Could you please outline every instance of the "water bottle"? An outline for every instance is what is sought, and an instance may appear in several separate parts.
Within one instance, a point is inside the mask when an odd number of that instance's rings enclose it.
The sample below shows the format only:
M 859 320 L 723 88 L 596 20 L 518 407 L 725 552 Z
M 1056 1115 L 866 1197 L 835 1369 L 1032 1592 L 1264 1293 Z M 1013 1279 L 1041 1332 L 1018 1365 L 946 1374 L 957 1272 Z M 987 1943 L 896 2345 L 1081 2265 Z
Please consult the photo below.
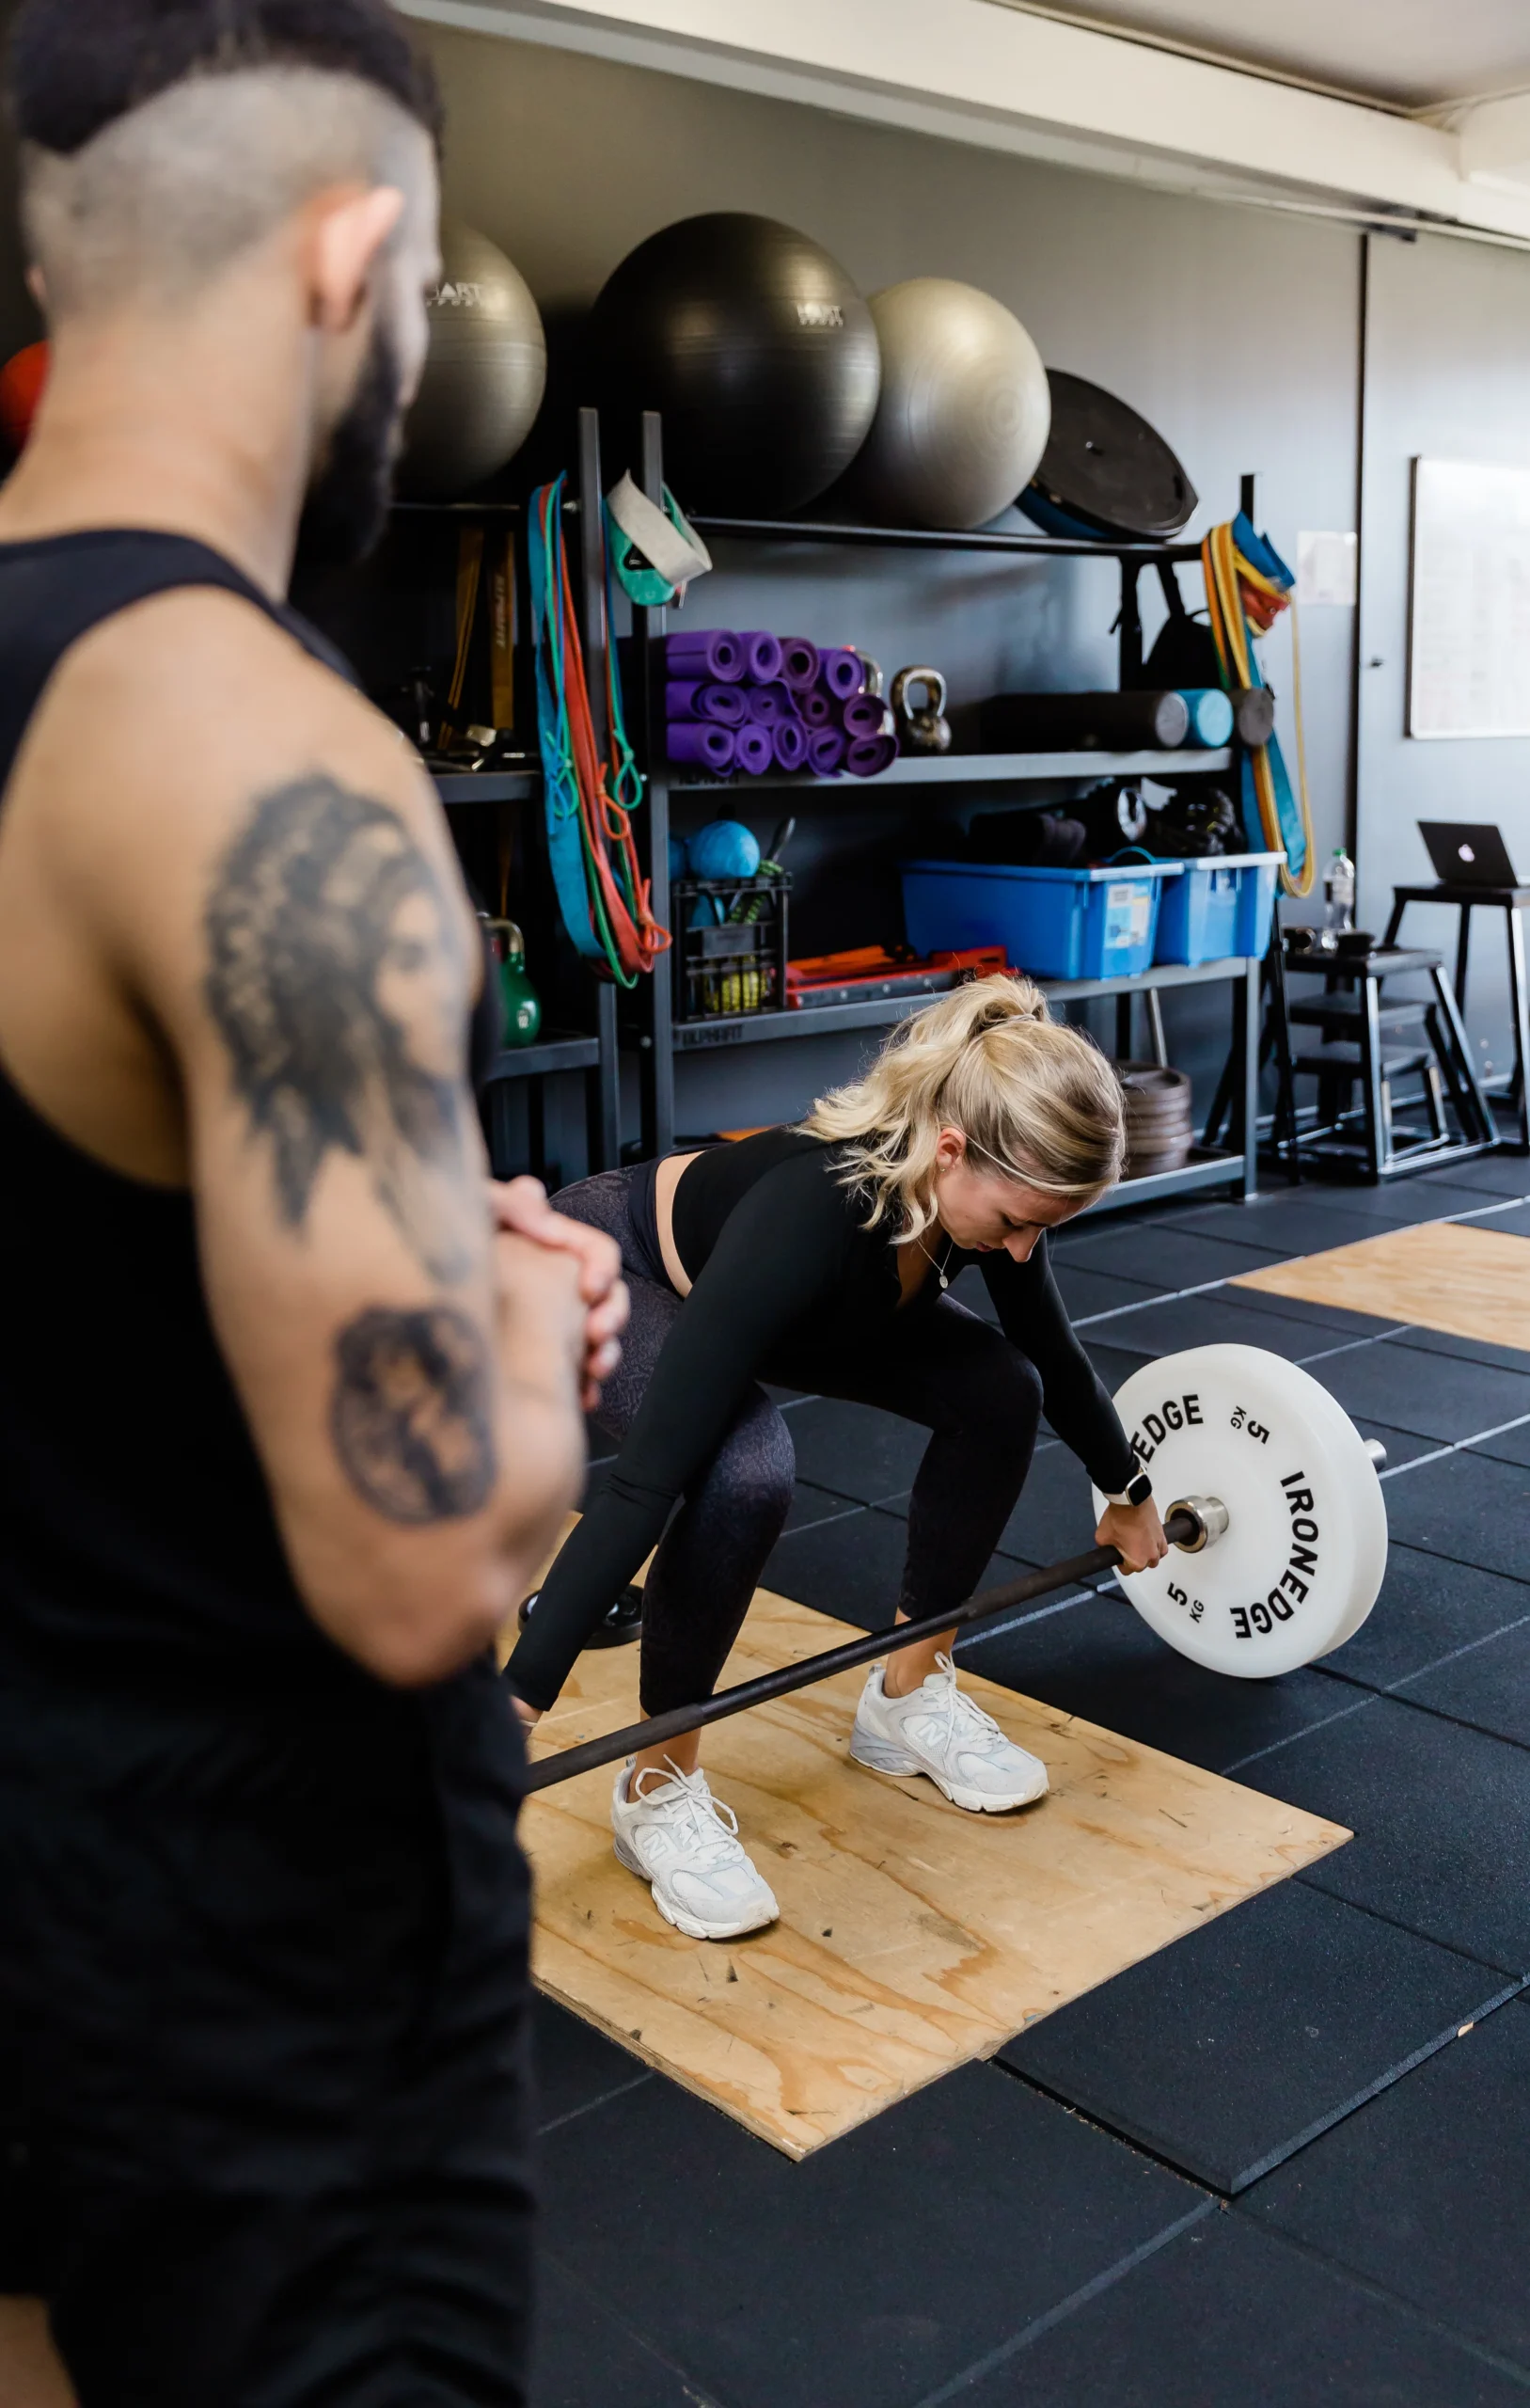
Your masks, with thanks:
M 1324 950 L 1334 950 L 1339 937 L 1352 930 L 1356 879 L 1354 864 L 1342 846 L 1334 850 L 1324 879 L 1325 912 L 1321 940 Z

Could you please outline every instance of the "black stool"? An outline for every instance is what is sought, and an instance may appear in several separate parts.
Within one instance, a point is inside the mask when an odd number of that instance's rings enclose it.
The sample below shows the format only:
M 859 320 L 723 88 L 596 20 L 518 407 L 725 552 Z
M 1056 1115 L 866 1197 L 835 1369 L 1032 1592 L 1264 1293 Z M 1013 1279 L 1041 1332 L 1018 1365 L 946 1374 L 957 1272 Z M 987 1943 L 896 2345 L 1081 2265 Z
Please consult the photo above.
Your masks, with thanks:
M 1473 908 L 1502 910 L 1506 920 L 1515 1063 L 1513 1073 L 1482 1082 L 1485 1093 L 1504 1092 L 1517 1108 L 1520 1136 L 1515 1150 L 1530 1153 L 1530 1095 L 1526 1073 L 1530 1049 L 1530 996 L 1527 992 L 1525 949 L 1521 912 L 1530 908 L 1530 886 L 1491 887 L 1444 882 L 1429 886 L 1398 886 L 1394 889 L 1394 905 L 1383 943 L 1389 946 L 1396 941 L 1408 903 L 1449 903 L 1459 909 L 1454 991 L 1459 1011 L 1464 1016 Z
M 1366 953 L 1287 952 L 1286 974 L 1321 974 L 1324 993 L 1289 1006 L 1289 1022 L 1320 1028 L 1324 1041 L 1315 1052 L 1292 1055 L 1293 1072 L 1318 1078 L 1319 1127 L 1303 1137 L 1309 1156 L 1354 1164 L 1369 1182 L 1487 1150 L 1497 1142 L 1491 1106 L 1476 1075 L 1454 994 L 1437 953 L 1382 945 Z M 1420 1135 L 1398 1125 L 1393 1092 L 1396 1082 L 1418 1077 L 1427 1131 Z M 1383 997 L 1383 981 L 1406 976 L 1424 977 L 1430 991 L 1424 996 Z M 1386 1038 L 1405 1030 L 1417 1033 L 1412 1042 L 1388 1045 Z M 1361 1091 L 1358 1109 L 1346 1101 L 1356 1085 Z M 1447 1102 L 1457 1123 L 1454 1134 L 1446 1122 Z

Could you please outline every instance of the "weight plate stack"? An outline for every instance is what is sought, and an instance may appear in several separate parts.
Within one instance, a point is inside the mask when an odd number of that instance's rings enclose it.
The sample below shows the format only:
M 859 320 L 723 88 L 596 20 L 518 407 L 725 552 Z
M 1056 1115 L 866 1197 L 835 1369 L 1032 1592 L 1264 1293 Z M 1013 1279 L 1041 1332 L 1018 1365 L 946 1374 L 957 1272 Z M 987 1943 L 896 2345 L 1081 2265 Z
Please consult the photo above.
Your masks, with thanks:
M 1193 1144 L 1191 1082 L 1185 1073 L 1155 1064 L 1128 1061 L 1116 1065 L 1124 1095 L 1127 1141 L 1126 1178 L 1136 1178 L 1179 1167 L 1187 1161 Z

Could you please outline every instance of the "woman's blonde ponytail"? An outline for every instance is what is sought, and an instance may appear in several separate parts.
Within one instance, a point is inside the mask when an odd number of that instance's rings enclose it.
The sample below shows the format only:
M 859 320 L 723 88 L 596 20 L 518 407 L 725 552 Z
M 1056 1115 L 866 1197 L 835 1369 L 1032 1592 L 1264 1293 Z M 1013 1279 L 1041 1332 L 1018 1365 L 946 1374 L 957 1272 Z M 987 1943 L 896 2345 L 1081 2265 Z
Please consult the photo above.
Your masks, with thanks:
M 916 1239 L 933 1222 L 937 1145 L 943 1127 L 955 1127 L 978 1158 L 973 1167 L 997 1170 L 1049 1194 L 1088 1202 L 1118 1179 L 1125 1149 L 1121 1091 L 1112 1067 L 1083 1032 L 1051 1020 L 1045 995 L 1027 978 L 1000 974 L 964 984 L 899 1024 L 864 1077 L 821 1098 L 802 1126 L 810 1133 L 840 1145 L 845 1182 L 865 1189 L 871 1205 L 868 1227 L 894 1217 L 901 1240 Z

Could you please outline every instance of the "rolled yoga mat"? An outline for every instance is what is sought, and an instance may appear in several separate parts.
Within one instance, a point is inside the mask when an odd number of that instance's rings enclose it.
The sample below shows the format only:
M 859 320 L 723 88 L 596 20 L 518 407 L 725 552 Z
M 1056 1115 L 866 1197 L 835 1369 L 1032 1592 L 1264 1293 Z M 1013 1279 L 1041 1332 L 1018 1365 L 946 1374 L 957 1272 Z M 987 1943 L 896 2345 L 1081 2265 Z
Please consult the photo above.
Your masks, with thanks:
M 667 729 L 667 751 L 671 761 L 703 767 L 714 772 L 723 772 L 734 766 L 736 738 L 732 730 L 708 721 L 669 722 Z
M 770 730 L 751 722 L 739 730 L 734 740 L 734 764 L 740 769 L 753 775 L 765 775 L 774 764 L 774 756 Z
M 817 647 L 805 639 L 788 637 L 781 639 L 782 666 L 781 674 L 786 683 L 795 692 L 805 693 L 814 686 L 818 675 L 820 655 Z
M 808 760 L 809 741 L 807 732 L 796 719 L 784 719 L 770 730 L 775 763 L 782 771 L 793 772 L 803 769 Z
M 727 727 L 737 727 L 749 717 L 745 692 L 740 686 L 703 681 L 670 681 L 666 684 L 665 711 L 668 721 L 693 720 L 711 721 Z
M 1226 745 L 1232 737 L 1235 715 L 1232 699 L 1222 689 L 1178 689 L 1189 712 L 1188 743 L 1201 748 L 1217 749 Z
M 810 690 L 797 695 L 797 707 L 803 722 L 811 729 L 825 729 L 834 724 L 835 706 L 828 693 L 818 685 Z
M 742 631 L 738 640 L 743 648 L 748 677 L 754 682 L 764 685 L 773 682 L 781 677 L 782 657 L 781 641 L 767 630 Z
M 846 736 L 853 740 L 879 737 L 888 731 L 888 706 L 880 698 L 863 694 L 855 696 L 843 706 L 839 717 Z
M 860 777 L 868 777 L 882 773 L 891 767 L 897 757 L 897 739 L 891 735 L 853 739 L 848 745 L 844 766 L 850 774 Z
M 738 683 L 746 673 L 746 655 L 743 643 L 737 634 L 725 630 L 698 630 L 667 636 L 665 658 L 669 676 L 680 678 L 697 678 L 728 683 Z
M 747 689 L 746 696 L 748 718 L 756 723 L 771 729 L 784 721 L 797 721 L 798 718 L 796 697 L 783 682 L 776 682 Z
M 860 655 L 848 648 L 835 648 L 819 652 L 819 681 L 834 700 L 844 703 L 860 692 L 864 683 L 864 665 Z
M 839 728 L 820 727 L 808 736 L 808 763 L 813 773 L 822 776 L 837 775 L 844 764 L 848 742 Z

